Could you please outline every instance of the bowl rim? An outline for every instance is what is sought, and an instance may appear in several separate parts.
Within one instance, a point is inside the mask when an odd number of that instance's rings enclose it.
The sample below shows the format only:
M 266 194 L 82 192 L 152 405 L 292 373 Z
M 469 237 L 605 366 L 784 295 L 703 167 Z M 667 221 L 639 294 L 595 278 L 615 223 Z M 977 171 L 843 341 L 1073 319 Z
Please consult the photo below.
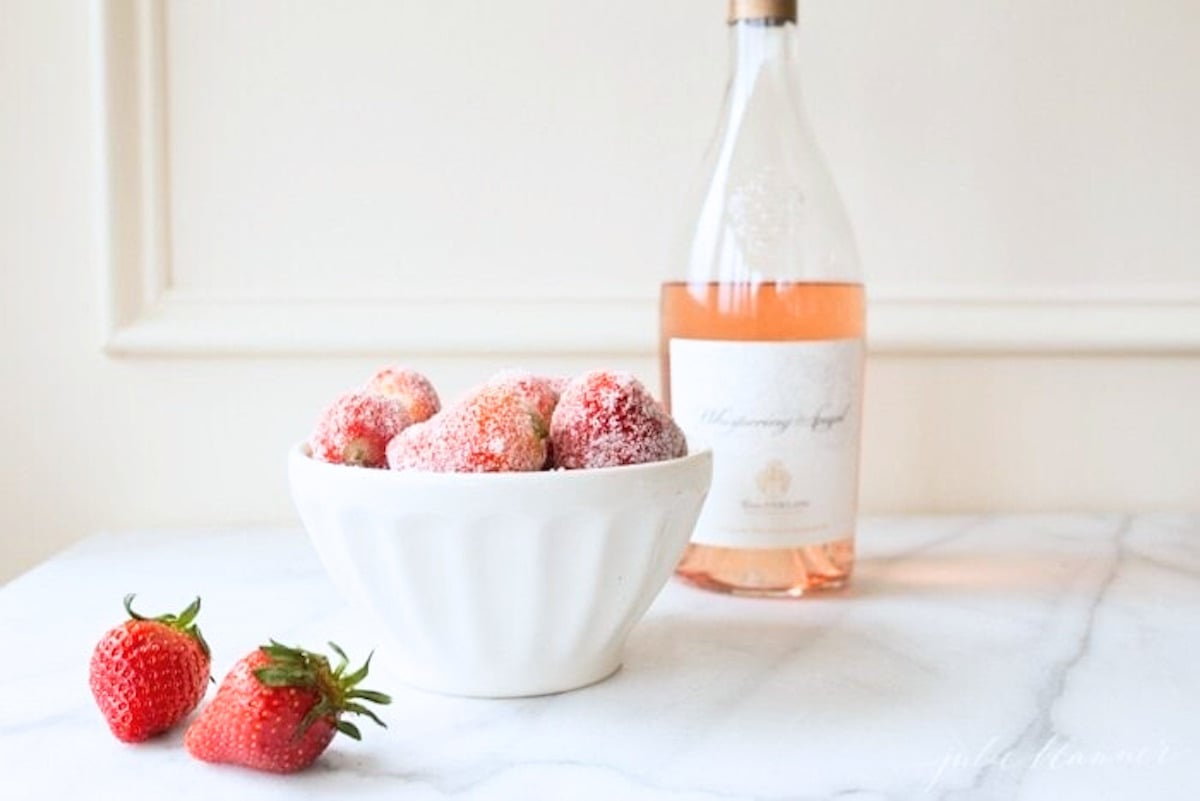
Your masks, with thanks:
M 401 482 L 408 480 L 435 481 L 454 484 L 483 483 L 494 485 L 501 483 L 518 484 L 523 482 L 546 481 L 549 476 L 562 477 L 549 480 L 581 481 L 604 476 L 628 476 L 686 468 L 691 465 L 712 461 L 713 451 L 709 446 L 669 460 L 599 468 L 496 472 L 442 472 L 411 470 L 393 470 L 389 468 L 368 468 L 325 462 L 313 458 L 308 442 L 302 441 L 293 445 L 288 452 L 288 460 L 291 465 L 318 472 L 332 478 L 348 479 L 356 475 L 365 480 Z

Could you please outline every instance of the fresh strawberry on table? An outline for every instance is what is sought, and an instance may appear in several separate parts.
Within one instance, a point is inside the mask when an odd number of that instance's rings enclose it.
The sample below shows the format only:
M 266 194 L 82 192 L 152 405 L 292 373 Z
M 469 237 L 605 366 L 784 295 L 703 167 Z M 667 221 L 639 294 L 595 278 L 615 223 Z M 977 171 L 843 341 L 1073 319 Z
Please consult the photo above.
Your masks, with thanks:
M 204 694 L 210 675 L 210 651 L 195 621 L 200 608 L 200 598 L 196 599 L 180 613 L 147 618 L 132 610 L 133 594 L 125 596 L 124 605 L 130 619 L 107 632 L 96 646 L 90 660 L 89 679 L 91 691 L 112 732 L 123 742 L 140 742 L 169 729 L 196 708 Z
M 332 668 L 326 656 L 272 641 L 242 658 L 223 679 L 215 697 L 186 731 L 185 746 L 194 757 L 209 762 L 234 764 L 277 773 L 292 773 L 313 763 L 339 731 L 357 740 L 362 738 L 357 726 L 341 717 L 346 713 L 364 715 L 381 726 L 386 725 L 359 701 L 389 704 L 391 699 L 383 694 L 356 686 L 367 676 L 371 657 L 358 669 L 347 674 L 349 660 L 339 646 L 329 643 L 339 660 Z

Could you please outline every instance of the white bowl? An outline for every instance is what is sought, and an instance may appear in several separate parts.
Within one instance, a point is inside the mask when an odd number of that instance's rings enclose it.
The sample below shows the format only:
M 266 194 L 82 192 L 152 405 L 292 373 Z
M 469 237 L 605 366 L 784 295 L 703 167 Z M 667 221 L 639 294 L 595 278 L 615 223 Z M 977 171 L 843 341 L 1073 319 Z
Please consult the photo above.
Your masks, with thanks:
M 332 465 L 312 459 L 302 444 L 290 451 L 289 470 L 293 499 L 310 537 L 333 582 L 361 612 L 375 619 L 390 636 L 391 648 L 382 643 L 388 664 L 404 681 L 417 687 L 455 695 L 505 697 L 553 693 L 595 683 L 618 669 L 625 640 L 670 576 L 687 543 L 710 484 L 713 458 L 709 450 L 666 462 L 592 470 L 489 474 L 399 472 Z

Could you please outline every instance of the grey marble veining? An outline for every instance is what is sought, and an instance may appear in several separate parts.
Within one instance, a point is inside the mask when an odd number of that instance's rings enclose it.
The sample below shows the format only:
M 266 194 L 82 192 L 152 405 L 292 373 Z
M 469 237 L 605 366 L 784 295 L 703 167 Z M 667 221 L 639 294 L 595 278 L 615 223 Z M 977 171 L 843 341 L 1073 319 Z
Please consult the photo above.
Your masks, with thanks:
M 631 637 L 623 669 L 609 681 L 561 696 L 501 701 L 449 698 L 404 689 L 378 660 L 371 685 L 393 692 L 388 730 L 367 731 L 363 744 L 339 740 L 311 771 L 281 778 L 194 762 L 183 751 L 180 731 L 143 746 L 123 746 L 108 734 L 87 692 L 85 664 L 98 636 L 121 617 L 120 597 L 136 590 L 145 609 L 180 607 L 196 593 L 205 598 L 201 623 L 212 645 L 216 674 L 268 637 L 318 647 L 331 638 L 363 656 L 374 640 L 334 595 L 301 533 L 282 529 L 99 534 L 0 589 L 0 630 L 6 650 L 0 666 L 0 799 L 297 798 L 479 799 L 944 799 L 948 800 L 1200 799 L 1200 517 L 1006 516 L 870 520 L 861 528 L 861 564 L 852 590 L 796 603 L 720 598 L 672 582 Z

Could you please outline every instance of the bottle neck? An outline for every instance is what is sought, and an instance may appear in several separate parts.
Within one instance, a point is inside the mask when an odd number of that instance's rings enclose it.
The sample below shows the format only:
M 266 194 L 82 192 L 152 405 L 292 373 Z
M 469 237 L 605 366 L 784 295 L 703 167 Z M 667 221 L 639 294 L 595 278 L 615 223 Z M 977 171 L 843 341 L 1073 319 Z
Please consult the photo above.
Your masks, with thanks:
M 765 77 L 784 88 L 795 104 L 795 111 L 802 114 L 799 74 L 800 70 L 797 28 L 795 21 L 790 19 L 749 19 L 732 22 L 729 27 L 731 55 L 728 97 L 734 113 L 738 114 L 752 95 L 760 81 Z
M 719 129 L 707 156 L 706 181 L 686 255 L 688 280 L 731 283 L 784 282 L 857 282 L 858 266 L 852 232 L 824 159 L 808 125 L 800 85 L 800 48 L 794 12 L 789 13 L 787 0 L 734 0 L 730 17 L 731 70 Z

